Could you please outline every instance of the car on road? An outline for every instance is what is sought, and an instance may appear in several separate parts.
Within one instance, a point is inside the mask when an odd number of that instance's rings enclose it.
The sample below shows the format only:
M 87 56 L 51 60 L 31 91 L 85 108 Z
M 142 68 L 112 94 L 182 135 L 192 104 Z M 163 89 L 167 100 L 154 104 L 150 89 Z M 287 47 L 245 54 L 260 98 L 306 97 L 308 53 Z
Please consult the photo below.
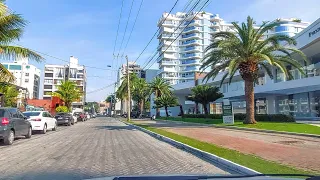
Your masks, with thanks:
M 32 126 L 31 124 L 23 114 L 16 108 L 0 108 L 0 121 L 1 119 L 0 128 L 0 137 L 6 145 L 11 145 L 16 137 L 20 136 L 24 136 L 27 138 L 31 138 L 32 134 Z
M 49 112 L 45 111 L 26 111 L 28 112 L 23 112 L 23 114 L 31 124 L 32 126 L 32 130 L 35 131 L 39 131 L 43 134 L 45 134 L 47 131 L 48 130 L 56 131 L 57 129 L 57 121 Z
M 57 113 L 55 116 L 56 121 L 57 119 L 57 124 L 60 125 L 66 125 L 70 126 L 74 124 L 74 119 L 72 115 L 70 113 L 60 112 L 61 113 Z
M 72 117 L 73 118 L 73 122 L 72 125 L 73 125 L 78 122 L 78 120 L 77 115 L 76 117 L 73 113 L 69 113 Z
M 77 117 L 77 121 L 82 121 L 83 122 L 87 120 L 87 118 L 85 114 L 81 112 L 74 112 L 73 116 L 76 116 Z

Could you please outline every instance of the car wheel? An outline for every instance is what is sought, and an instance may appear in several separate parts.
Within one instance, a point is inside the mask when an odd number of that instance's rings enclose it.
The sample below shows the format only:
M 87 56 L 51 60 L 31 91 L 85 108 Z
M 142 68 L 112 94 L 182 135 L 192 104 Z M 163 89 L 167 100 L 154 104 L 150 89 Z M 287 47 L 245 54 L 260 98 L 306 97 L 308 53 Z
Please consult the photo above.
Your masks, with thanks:
M 42 129 L 42 134 L 46 134 L 47 130 L 47 124 L 44 124 L 43 131 Z
M 28 133 L 25 137 L 29 139 L 30 137 L 31 139 L 32 133 L 32 127 L 29 127 L 28 132 Z
M 6 137 L 4 137 L 4 144 L 7 145 L 12 145 L 14 140 L 14 135 L 15 137 L 14 132 L 15 131 L 10 130 L 9 135 Z
M 52 131 L 56 131 L 57 129 L 57 123 L 55 123 L 55 125 L 53 129 L 52 130 Z

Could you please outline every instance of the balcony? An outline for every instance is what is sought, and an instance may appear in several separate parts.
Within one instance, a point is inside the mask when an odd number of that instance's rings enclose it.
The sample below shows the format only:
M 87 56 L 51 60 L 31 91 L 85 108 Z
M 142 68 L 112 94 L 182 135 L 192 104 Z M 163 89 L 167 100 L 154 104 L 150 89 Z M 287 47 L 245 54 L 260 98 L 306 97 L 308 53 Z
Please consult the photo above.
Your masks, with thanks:
M 199 44 L 199 45 L 203 43 L 202 42 L 198 40 L 192 39 L 194 40 L 189 40 L 182 42 L 182 45 L 186 45 Z
M 186 25 L 188 25 L 190 22 L 190 24 L 195 22 L 195 20 L 191 20 L 193 21 L 187 21 L 183 24 Z
M 181 61 L 182 66 L 183 65 L 187 65 L 191 64 L 200 63 L 195 59 L 187 59 L 189 60 L 185 60 Z
M 183 36 L 181 37 L 182 39 L 193 38 L 200 38 L 200 35 L 197 33 L 194 33 L 190 34 L 181 35 Z
M 199 69 L 195 66 L 187 66 L 179 69 L 181 70 L 179 71 L 196 71 Z
M 173 54 L 163 53 L 165 54 L 163 54 L 157 58 L 157 62 L 158 62 L 163 59 L 177 59 L 177 57 Z
M 178 36 L 175 34 L 162 34 L 160 38 L 161 39 L 174 39 Z
M 181 54 L 183 55 L 180 57 L 184 58 L 188 58 L 192 57 L 192 58 L 196 57 L 201 58 L 202 56 L 202 54 L 198 53 L 185 53 L 187 54 Z
M 167 65 L 177 65 L 178 63 L 178 61 L 174 60 L 168 60 L 170 61 L 166 60 L 163 60 L 159 62 L 160 64 L 160 66 Z
M 201 52 L 202 50 L 202 48 L 201 47 L 193 46 L 188 46 L 181 51 L 196 51 Z
M 162 46 L 161 51 L 172 52 L 177 52 L 178 50 L 178 48 L 174 47 L 169 47 L 169 49 L 166 45 L 165 47 L 163 47 Z
M 211 25 L 211 27 L 219 27 L 220 26 L 219 23 L 215 22 L 212 22 Z

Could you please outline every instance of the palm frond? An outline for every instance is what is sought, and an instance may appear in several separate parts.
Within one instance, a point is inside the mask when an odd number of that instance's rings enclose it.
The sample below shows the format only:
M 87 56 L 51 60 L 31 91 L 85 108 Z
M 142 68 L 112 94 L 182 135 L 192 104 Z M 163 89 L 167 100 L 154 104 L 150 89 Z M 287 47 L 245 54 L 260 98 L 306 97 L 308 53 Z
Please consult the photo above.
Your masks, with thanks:
M 43 57 L 35 52 L 32 51 L 26 48 L 14 46 L 0 45 L 0 57 L 7 59 L 15 59 L 20 57 L 24 57 L 38 61 L 40 61 L 44 59 Z

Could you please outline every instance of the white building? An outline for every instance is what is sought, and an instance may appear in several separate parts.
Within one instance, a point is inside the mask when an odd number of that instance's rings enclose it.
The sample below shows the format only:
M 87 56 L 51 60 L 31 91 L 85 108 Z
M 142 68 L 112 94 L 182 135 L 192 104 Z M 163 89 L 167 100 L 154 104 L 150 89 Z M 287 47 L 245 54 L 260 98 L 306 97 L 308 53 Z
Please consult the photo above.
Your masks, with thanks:
M 223 31 L 227 31 L 234 32 L 234 28 L 232 24 L 226 22 L 216 14 L 212 14 L 205 12 L 198 13 L 194 19 L 196 12 L 188 16 L 184 13 L 179 12 L 174 14 L 163 13 L 162 16 L 158 22 L 158 25 L 161 29 L 158 35 L 159 42 L 158 49 L 159 56 L 157 60 L 159 67 L 158 76 L 159 76 L 165 79 L 172 85 L 185 82 L 194 81 L 196 72 L 200 72 L 201 60 L 203 57 L 205 49 L 211 42 L 213 34 Z M 275 21 L 281 24 L 265 34 L 267 36 L 271 36 L 279 33 L 293 36 L 301 31 L 310 24 L 294 18 L 288 19 L 279 18 Z M 183 22 L 179 29 L 176 28 Z M 181 36 L 177 37 L 181 32 L 183 30 Z M 256 26 L 257 29 L 260 26 Z
M 40 79 L 40 69 L 30 64 L 29 63 L 27 58 L 23 58 L 15 61 L 11 63 L 7 63 L 7 62 L 2 63 L 6 69 L 8 69 L 15 77 L 16 78 L 14 84 L 21 87 L 25 88 L 28 90 L 27 95 L 28 98 L 33 99 L 39 99 Z
M 54 92 L 58 89 L 58 85 L 60 85 L 61 81 L 67 80 L 74 81 L 79 89 L 83 94 L 79 101 L 75 102 L 72 103 L 73 109 L 77 107 L 82 108 L 85 102 L 86 98 L 86 71 L 85 66 L 79 65 L 78 59 L 72 56 L 70 58 L 70 63 L 65 65 L 45 65 L 44 77 L 43 90 L 43 99 L 51 99 L 51 95 L 49 95 L 49 93 Z
M 276 68 L 273 69 L 273 73 L 274 79 L 271 79 L 268 75 L 261 71 L 261 77 L 259 80 L 259 85 L 256 85 L 254 89 L 255 94 L 256 110 L 256 114 L 279 114 L 290 114 L 299 119 L 320 119 L 320 18 L 299 33 L 294 36 L 297 42 L 297 48 L 304 52 L 310 61 L 310 63 L 304 67 L 307 75 L 306 77 L 302 76 L 297 70 L 291 67 L 288 67 L 293 75 L 293 79 L 289 80 Z M 228 98 L 232 102 L 235 113 L 245 113 L 244 83 L 239 73 L 236 73 L 230 85 L 227 78 L 226 81 L 222 86 L 220 90 L 224 93 L 224 98 Z M 195 82 L 187 82 L 174 85 L 174 93 L 179 99 L 179 103 L 183 105 L 184 112 L 189 114 L 196 105 L 185 100 L 186 95 L 191 93 L 190 89 L 195 86 Z M 209 80 L 206 84 L 219 87 L 224 72 L 222 72 L 213 80 Z M 221 102 L 210 104 L 210 113 L 221 113 Z M 175 107 L 170 109 L 175 117 L 179 112 L 179 107 Z M 199 79 L 197 84 L 204 84 L 203 79 Z

